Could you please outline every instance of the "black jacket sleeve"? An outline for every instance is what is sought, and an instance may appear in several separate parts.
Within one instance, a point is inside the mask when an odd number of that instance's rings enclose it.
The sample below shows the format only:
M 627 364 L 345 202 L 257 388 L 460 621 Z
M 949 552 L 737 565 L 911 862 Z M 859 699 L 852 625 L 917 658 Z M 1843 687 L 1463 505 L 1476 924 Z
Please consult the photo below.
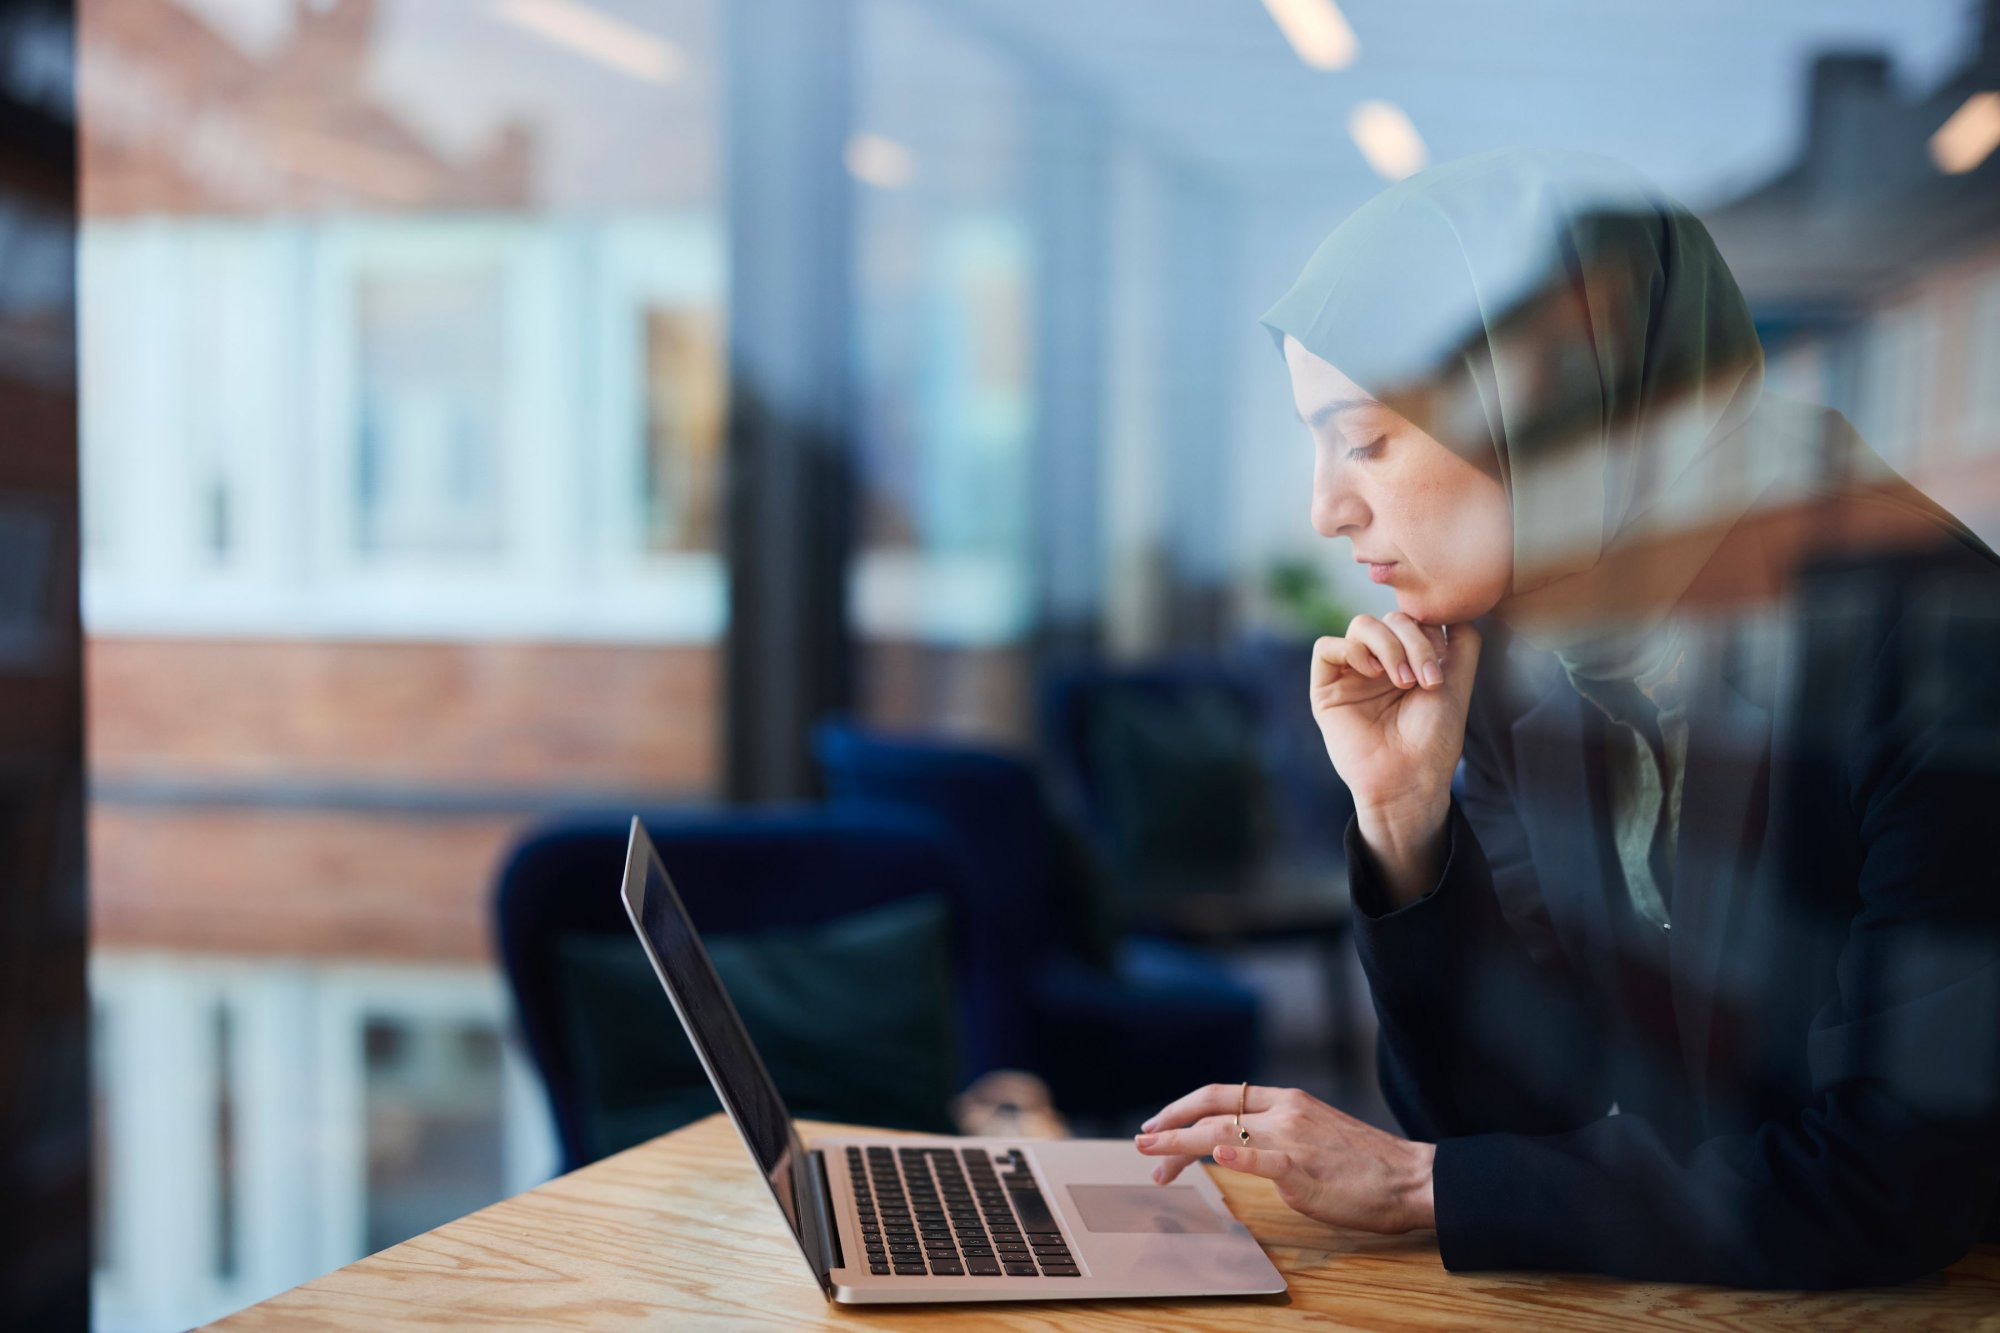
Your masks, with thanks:
M 1438 884 L 1424 897 L 1393 910 L 1352 820 L 1346 839 L 1357 947 L 1379 1015 L 1378 1070 L 1386 1099 L 1407 1133 L 1426 1140 L 1497 1130 L 1536 1134 L 1575 1128 L 1605 1113 L 1611 1100 L 1603 1084 L 1596 1014 L 1535 905 L 1540 902 L 1527 842 L 1500 776 L 1506 763 L 1476 697 L 1466 743 L 1462 794 L 1451 806 L 1446 827 L 1446 854 Z M 1503 894 L 1516 911 L 1512 920 L 1502 911 Z
M 1377 1065 L 1384 1095 L 1406 1132 L 1425 1141 L 1499 1129 L 1525 1133 L 1547 1133 L 1582 1125 L 1608 1108 L 1595 1058 L 1598 1036 L 1587 1006 L 1561 966 L 1535 955 L 1502 916 L 1481 845 L 1456 801 L 1447 822 L 1446 862 L 1437 886 L 1415 902 L 1391 911 L 1353 824 L 1349 824 L 1347 852 L 1356 917 L 1356 943 L 1378 1015 Z

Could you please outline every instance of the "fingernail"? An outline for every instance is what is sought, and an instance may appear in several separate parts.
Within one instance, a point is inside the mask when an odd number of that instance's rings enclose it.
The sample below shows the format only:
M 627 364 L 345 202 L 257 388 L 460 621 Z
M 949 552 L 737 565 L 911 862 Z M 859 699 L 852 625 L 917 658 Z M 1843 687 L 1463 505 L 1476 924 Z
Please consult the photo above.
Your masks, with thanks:
M 1415 678 L 1409 666 L 1405 663 L 1399 663 L 1396 667 L 1396 679 L 1399 685 L 1407 688 L 1415 684 Z
M 1235 1160 L 1236 1149 L 1230 1146 L 1224 1145 L 1216 1148 L 1213 1153 L 1214 1158 L 1218 1161 L 1226 1162 Z
M 1157 1183 L 1163 1183 L 1164 1179 L 1164 1166 L 1156 1166 L 1151 1173 L 1153 1180 Z
M 1156 1136 L 1149 1133 L 1138 1135 L 1135 1142 L 1142 1148 L 1153 1146 L 1156 1141 Z
M 1142 1131 L 1150 1132 L 1154 1130 L 1158 1123 L 1158 1116 L 1149 1119 L 1142 1124 Z
M 1442 674 L 1439 665 L 1434 661 L 1426 661 L 1422 668 L 1423 680 L 1427 686 L 1436 687 L 1442 683 Z

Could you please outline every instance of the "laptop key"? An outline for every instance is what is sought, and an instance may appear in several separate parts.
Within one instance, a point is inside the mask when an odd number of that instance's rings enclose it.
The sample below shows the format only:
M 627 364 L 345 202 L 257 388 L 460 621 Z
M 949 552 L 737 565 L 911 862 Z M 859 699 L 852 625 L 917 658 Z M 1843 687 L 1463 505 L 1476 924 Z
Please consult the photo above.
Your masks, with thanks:
M 931 1274 L 945 1276 L 961 1276 L 965 1274 L 965 1269 L 963 1265 L 956 1261 L 933 1260 L 930 1267 Z
M 1038 1271 L 1034 1263 L 1023 1263 L 1009 1262 L 1004 1265 L 1004 1272 L 1010 1276 L 1038 1276 Z
M 993 1258 L 968 1256 L 966 1263 L 968 1273 L 972 1275 L 991 1276 L 1001 1275 L 1003 1270 L 1000 1263 Z
M 1055 1221 L 1039 1191 L 1015 1190 L 1013 1202 L 1023 1229 L 1030 1233 L 1044 1232 L 1049 1233 L 1057 1232 Z
M 1044 1276 L 1056 1276 L 1061 1277 L 1080 1276 L 1080 1269 L 1074 1265 L 1052 1265 L 1046 1263 L 1042 1265 L 1041 1271 Z
M 891 1274 L 892 1270 L 891 1266 L 886 1263 L 870 1263 L 870 1272 L 874 1275 L 887 1275 Z

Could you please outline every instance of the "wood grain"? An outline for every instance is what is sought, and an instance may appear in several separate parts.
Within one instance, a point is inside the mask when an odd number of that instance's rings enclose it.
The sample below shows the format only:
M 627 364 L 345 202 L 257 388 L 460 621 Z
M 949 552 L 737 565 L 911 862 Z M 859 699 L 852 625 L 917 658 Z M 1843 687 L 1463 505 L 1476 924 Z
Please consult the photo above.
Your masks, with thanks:
M 1234 1330 L 1301 1323 L 1336 1329 L 1486 1329 L 1505 1324 L 1559 1330 L 1623 1328 L 1635 1323 L 1690 1329 L 2000 1329 L 2000 1246 L 1984 1246 L 1943 1274 L 1904 1287 L 1829 1293 L 1749 1292 L 1550 1275 L 1453 1275 L 1443 1271 L 1432 1234 L 1386 1237 L 1333 1230 L 1288 1210 L 1265 1181 L 1216 1170 L 1213 1176 L 1292 1286 L 1288 1295 L 1273 1298 L 856 1308 L 827 1304 L 729 1122 L 718 1115 L 485 1209 L 235 1314 L 211 1327 L 238 1333 L 269 1329 L 377 1330 L 389 1327 L 587 1329 L 896 1329 L 933 1328 Z M 802 1124 L 806 1134 L 845 1128 Z

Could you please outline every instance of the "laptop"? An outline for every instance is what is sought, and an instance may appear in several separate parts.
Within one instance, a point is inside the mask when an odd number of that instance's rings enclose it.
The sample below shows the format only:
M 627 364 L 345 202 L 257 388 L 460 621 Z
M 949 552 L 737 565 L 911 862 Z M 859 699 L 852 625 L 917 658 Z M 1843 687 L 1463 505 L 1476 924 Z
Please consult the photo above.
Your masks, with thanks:
M 848 1304 L 1276 1294 L 1287 1284 L 1198 1164 L 1164 1187 L 1151 1181 L 1152 1162 L 1125 1140 L 1022 1141 L 992 1138 L 827 1136 L 802 1142 L 639 819 L 632 822 L 621 896 L 639 938 L 721 1100 L 828 1300 Z

